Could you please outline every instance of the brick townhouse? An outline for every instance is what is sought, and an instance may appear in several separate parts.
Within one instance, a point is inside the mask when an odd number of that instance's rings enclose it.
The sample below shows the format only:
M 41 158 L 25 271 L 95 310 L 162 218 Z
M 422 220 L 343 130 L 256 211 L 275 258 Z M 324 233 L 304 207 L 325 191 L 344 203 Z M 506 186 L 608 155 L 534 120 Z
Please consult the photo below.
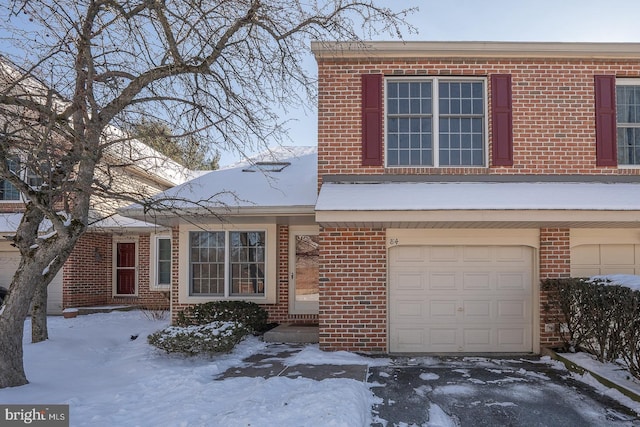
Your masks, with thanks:
M 557 341 L 557 325 L 546 321 L 546 295 L 540 290 L 540 279 L 615 273 L 640 274 L 640 44 L 453 42 L 368 42 L 363 44 L 314 42 L 311 47 L 318 64 L 318 151 L 272 152 L 270 157 L 212 173 L 164 193 L 195 199 L 233 189 L 238 196 L 210 206 L 208 213 L 185 206 L 180 216 L 157 214 L 152 221 L 173 228 L 171 298 L 173 315 L 189 304 L 219 299 L 255 300 L 269 310 L 271 320 L 286 323 L 318 322 L 321 349 L 400 353 L 447 352 L 535 352 Z M 140 208 L 131 207 L 121 212 L 138 219 L 150 219 Z

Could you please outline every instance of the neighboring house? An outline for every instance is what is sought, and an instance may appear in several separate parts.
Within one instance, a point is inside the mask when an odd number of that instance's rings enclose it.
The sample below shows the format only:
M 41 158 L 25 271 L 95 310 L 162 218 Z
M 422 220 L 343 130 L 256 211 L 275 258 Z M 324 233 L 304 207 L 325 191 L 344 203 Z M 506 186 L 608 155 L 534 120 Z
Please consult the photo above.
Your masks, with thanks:
M 169 275 L 170 230 L 156 225 L 123 217 L 116 213 L 116 209 L 126 203 L 122 201 L 108 200 L 93 197 L 89 229 L 80 239 L 66 263 L 48 287 L 48 314 L 60 314 L 64 308 L 114 304 L 135 305 L 154 307 L 168 307 Z M 118 192 L 130 192 L 151 195 L 185 181 L 190 175 L 181 166 L 140 142 L 133 140 L 114 145 L 104 157 L 103 164 L 128 165 L 110 168 L 111 190 Z M 21 220 L 24 201 L 23 197 L 9 182 L 0 180 L 0 235 L 5 236 L 14 234 Z M 8 288 L 20 261 L 19 251 L 6 240 L 0 240 L 0 286 Z M 47 233 L 46 224 L 40 232 Z M 16 156 L 16 166 L 19 160 Z
M 262 163 L 216 171 L 164 193 L 201 201 L 224 191 L 223 206 L 207 202 L 207 209 L 180 204 L 149 219 L 140 208 L 128 207 L 120 213 L 172 227 L 172 315 L 192 304 L 219 299 L 240 299 L 258 302 L 268 309 L 272 321 L 298 323 L 318 320 L 321 349 L 403 353 L 442 352 L 534 352 L 558 342 L 557 325 L 547 321 L 546 298 L 540 287 L 540 279 L 614 273 L 640 274 L 640 44 L 443 42 L 374 42 L 362 44 L 313 42 L 312 46 L 319 68 L 318 153 L 275 153 Z
M 139 305 L 165 308 L 169 306 L 168 296 L 170 281 L 170 231 L 157 225 L 122 217 L 115 210 L 132 202 L 112 195 L 130 196 L 134 199 L 145 198 L 181 183 L 192 177 L 194 173 L 136 139 L 129 139 L 118 129 L 108 125 L 103 134 L 106 141 L 113 141 L 112 145 L 104 146 L 102 158 L 95 171 L 94 179 L 104 191 L 100 197 L 98 192 L 92 196 L 87 232 L 80 238 L 66 263 L 48 287 L 48 314 L 60 314 L 64 308 L 113 304 Z M 0 237 L 14 234 L 21 220 L 24 209 L 25 198 L 10 182 L 0 179 Z M 49 89 L 33 76 L 23 77 L 24 73 L 0 54 L 0 81 L 22 96 L 38 101 L 47 99 Z M 0 239 L 0 286 L 8 288 L 20 261 L 19 251 L 6 239 Z M 17 150 L 5 160 L 16 174 L 21 174 L 29 185 L 36 187 L 43 181 L 25 165 L 25 153 Z M 66 101 L 54 94 L 53 102 L 65 107 Z M 39 231 L 46 235 L 49 227 L 45 221 Z

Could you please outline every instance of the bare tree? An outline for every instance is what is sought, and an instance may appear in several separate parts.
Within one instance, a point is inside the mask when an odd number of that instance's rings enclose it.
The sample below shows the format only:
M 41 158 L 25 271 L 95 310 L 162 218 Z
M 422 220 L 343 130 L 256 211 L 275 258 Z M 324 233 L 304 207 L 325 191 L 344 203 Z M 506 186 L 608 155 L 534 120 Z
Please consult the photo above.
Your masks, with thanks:
M 170 122 L 175 135 L 196 135 L 221 150 L 236 149 L 241 153 L 257 145 L 283 141 L 287 132 L 278 118 L 278 108 L 299 107 L 314 99 L 314 80 L 301 64 L 310 39 L 360 40 L 382 32 L 399 37 L 407 11 L 396 12 L 376 5 L 374 0 L 173 0 L 11 0 L 0 6 L 0 34 L 4 34 L 5 57 L 22 68 L 2 66 L 0 101 L 0 177 L 10 183 L 27 198 L 24 215 L 13 240 L 22 257 L 0 317 L 0 388 L 28 383 L 23 369 L 22 344 L 24 322 L 36 290 L 45 288 L 63 264 L 89 223 L 90 201 L 94 194 L 115 195 L 101 170 L 106 156 L 125 137 L 116 129 L 131 129 L 132 124 L 153 121 Z M 43 223 L 51 231 L 42 235 Z

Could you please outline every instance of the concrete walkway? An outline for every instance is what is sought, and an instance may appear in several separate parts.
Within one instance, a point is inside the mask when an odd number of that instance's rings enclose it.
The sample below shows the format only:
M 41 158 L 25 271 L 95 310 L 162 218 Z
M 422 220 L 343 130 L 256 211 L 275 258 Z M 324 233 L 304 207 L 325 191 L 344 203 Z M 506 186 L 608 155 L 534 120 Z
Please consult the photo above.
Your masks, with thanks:
M 314 364 L 285 365 L 285 360 L 302 349 L 304 345 L 286 344 L 270 344 L 263 352 L 244 359 L 243 366 L 230 369 L 223 373 L 217 380 L 236 377 L 260 377 L 267 378 L 278 376 L 293 378 L 304 377 L 320 381 L 329 378 L 346 378 L 364 382 L 367 378 L 367 365 L 338 365 L 324 364 L 320 365 Z

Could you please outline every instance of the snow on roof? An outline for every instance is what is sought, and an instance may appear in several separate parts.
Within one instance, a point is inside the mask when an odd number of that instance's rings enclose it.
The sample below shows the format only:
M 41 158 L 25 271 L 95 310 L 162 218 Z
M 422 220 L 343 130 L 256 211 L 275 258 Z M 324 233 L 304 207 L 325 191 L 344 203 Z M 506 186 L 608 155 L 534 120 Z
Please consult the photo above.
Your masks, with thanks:
M 116 229 L 120 230 L 127 229 L 141 229 L 164 228 L 151 223 L 124 217 L 117 214 L 104 218 L 92 211 L 90 214 L 89 228 L 94 229 Z M 15 233 L 17 230 L 23 215 L 20 211 L 19 213 L 4 213 L 0 214 L 0 233 Z M 41 234 L 51 229 L 51 222 L 45 218 L 38 228 Z
M 121 130 L 114 126 L 109 125 L 105 129 L 103 133 L 106 139 L 118 141 L 106 148 L 105 152 L 113 156 L 126 164 L 131 162 L 131 165 L 140 169 L 151 175 L 167 181 L 175 185 L 183 183 L 196 176 L 192 171 L 139 140 L 131 138 Z
M 316 205 L 316 211 L 391 211 L 448 210 L 640 210 L 640 183 L 589 183 L 559 182 L 515 183 L 493 183 L 414 182 L 410 183 L 323 183 Z
M 94 229 L 130 229 L 145 229 L 151 231 L 159 228 L 163 229 L 165 228 L 155 224 L 122 216 L 118 214 L 114 214 L 105 218 L 99 219 L 95 219 L 94 222 L 90 222 L 89 228 Z
M 0 233 L 15 233 L 19 225 L 23 215 L 22 213 L 4 213 L 0 215 Z
M 268 208 L 313 207 L 316 201 L 317 189 L 317 147 L 280 147 L 257 155 L 250 159 L 205 174 L 185 183 L 158 194 L 153 198 L 162 200 L 167 199 L 172 208 L 187 209 L 196 209 L 201 205 L 211 209 L 222 208 Z M 140 205 L 133 205 L 120 210 L 127 215 L 138 215 L 142 209 Z M 278 168 L 264 167 L 273 163 L 278 163 Z

